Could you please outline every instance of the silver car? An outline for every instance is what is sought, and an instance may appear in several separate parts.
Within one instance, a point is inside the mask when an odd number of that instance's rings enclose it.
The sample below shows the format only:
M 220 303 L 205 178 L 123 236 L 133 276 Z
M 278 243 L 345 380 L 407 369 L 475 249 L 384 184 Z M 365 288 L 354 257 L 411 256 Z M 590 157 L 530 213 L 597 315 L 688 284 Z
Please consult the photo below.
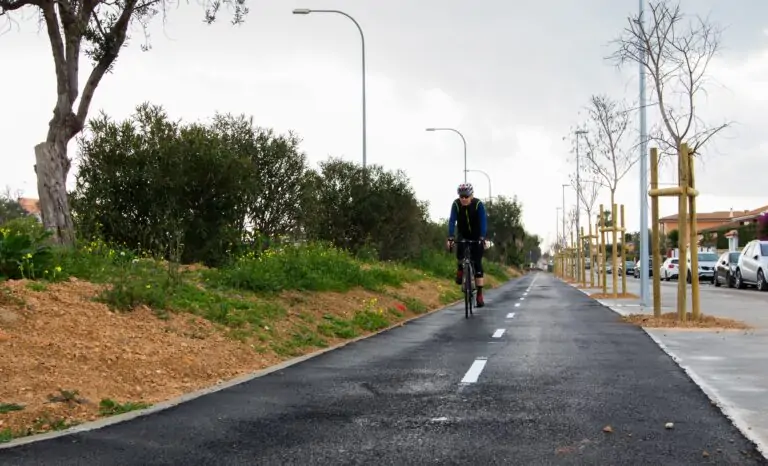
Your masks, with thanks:
M 761 291 L 768 291 L 768 283 L 766 280 L 766 274 L 768 274 L 768 241 L 753 240 L 748 243 L 743 250 L 739 258 L 736 268 L 736 273 L 734 281 L 736 288 L 743 288 L 747 285 L 755 285 Z
M 714 283 L 715 275 L 715 269 L 717 264 L 718 256 L 712 252 L 697 252 L 698 266 L 698 273 L 699 281 L 709 281 Z M 691 261 L 689 254 L 687 262 L 689 269 L 686 282 L 691 283 Z

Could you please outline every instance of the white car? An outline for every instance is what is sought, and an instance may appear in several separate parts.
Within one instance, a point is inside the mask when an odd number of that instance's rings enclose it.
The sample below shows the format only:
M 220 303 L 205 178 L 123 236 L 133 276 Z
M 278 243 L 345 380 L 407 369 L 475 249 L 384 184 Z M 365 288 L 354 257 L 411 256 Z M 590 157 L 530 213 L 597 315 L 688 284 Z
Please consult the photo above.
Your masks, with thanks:
M 679 263 L 678 258 L 667 258 L 662 264 L 659 271 L 659 275 L 660 279 L 664 279 L 666 281 L 673 279 L 677 279 L 679 274 Z
M 697 257 L 698 259 L 698 273 L 699 281 L 705 280 L 714 283 L 714 278 L 715 268 L 717 264 L 718 257 L 716 253 L 710 252 L 699 252 Z M 687 260 L 689 269 L 688 270 L 687 282 L 691 284 L 691 277 L 690 273 L 691 263 L 691 258 L 689 254 Z
M 734 282 L 736 288 L 743 288 L 747 285 L 756 285 L 759 291 L 768 291 L 768 283 L 765 276 L 768 275 L 768 241 L 753 240 L 746 245 L 741 254 L 737 263 Z

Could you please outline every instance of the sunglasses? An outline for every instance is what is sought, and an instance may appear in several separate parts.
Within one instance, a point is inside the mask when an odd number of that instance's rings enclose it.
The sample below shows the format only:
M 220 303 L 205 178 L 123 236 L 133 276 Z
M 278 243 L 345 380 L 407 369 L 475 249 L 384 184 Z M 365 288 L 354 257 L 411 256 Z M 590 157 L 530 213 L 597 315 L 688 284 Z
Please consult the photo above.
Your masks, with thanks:
M 470 197 L 465 195 L 460 195 L 460 197 L 459 195 L 460 199 L 467 199 Z

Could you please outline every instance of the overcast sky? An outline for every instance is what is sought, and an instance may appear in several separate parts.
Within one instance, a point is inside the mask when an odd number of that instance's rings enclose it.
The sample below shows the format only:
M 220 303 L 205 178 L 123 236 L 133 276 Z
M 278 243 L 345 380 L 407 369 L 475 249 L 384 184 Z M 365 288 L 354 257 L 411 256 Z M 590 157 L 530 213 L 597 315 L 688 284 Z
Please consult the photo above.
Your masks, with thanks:
M 636 0 L 542 0 L 536 3 L 503 0 L 354 0 L 249 0 L 250 14 L 244 26 L 230 27 L 225 16 L 217 25 L 205 26 L 196 1 L 172 9 L 164 25 L 158 17 L 152 26 L 152 51 L 141 52 L 139 33 L 118 58 L 113 73 L 104 78 L 91 107 L 91 117 L 103 110 L 117 118 L 126 118 L 143 100 L 163 105 L 174 119 L 205 120 L 217 111 L 252 114 L 257 124 L 281 131 L 295 130 L 303 139 L 302 147 L 313 165 L 331 155 L 361 162 L 361 60 L 359 32 L 348 18 L 333 14 L 291 15 L 292 8 L 340 9 L 354 16 L 365 32 L 368 86 L 368 163 L 407 171 L 419 198 L 429 201 L 433 218 L 446 217 L 458 183 L 463 179 L 463 150 L 460 137 L 450 132 L 428 133 L 425 127 L 457 127 L 467 138 L 469 168 L 489 172 L 494 195 L 517 196 L 523 204 L 525 227 L 551 241 L 555 236 L 556 208 L 562 204 L 562 185 L 575 168 L 569 157 L 570 143 L 563 139 L 595 92 L 637 101 L 637 66 L 620 71 L 602 58 L 612 52 L 609 42 L 620 34 L 628 16 L 639 8 Z M 710 68 L 713 82 L 697 104 L 701 116 L 712 123 L 733 119 L 737 124 L 707 148 L 704 163 L 698 164 L 699 211 L 752 209 L 768 203 L 768 135 L 763 125 L 768 95 L 768 2 L 757 0 L 685 0 L 684 11 L 706 15 L 725 28 L 722 52 Z M 0 115 L 0 185 L 23 190 L 26 196 L 37 197 L 33 147 L 44 139 L 56 94 L 51 52 L 46 35 L 38 31 L 30 10 L 15 29 L 0 36 L 0 61 L 7 69 Z M 621 180 L 616 201 L 626 205 L 628 230 L 639 228 L 638 168 Z M 479 198 L 488 198 L 488 182 L 481 173 L 468 173 Z M 675 202 L 662 202 L 662 215 L 675 213 Z M 666 170 L 663 181 L 675 182 L 674 172 Z M 91 65 L 84 59 L 81 66 L 84 80 Z M 648 111 L 649 125 L 657 119 L 653 108 Z M 566 204 L 575 203 L 573 191 L 568 190 Z M 609 202 L 605 191 L 599 202 Z

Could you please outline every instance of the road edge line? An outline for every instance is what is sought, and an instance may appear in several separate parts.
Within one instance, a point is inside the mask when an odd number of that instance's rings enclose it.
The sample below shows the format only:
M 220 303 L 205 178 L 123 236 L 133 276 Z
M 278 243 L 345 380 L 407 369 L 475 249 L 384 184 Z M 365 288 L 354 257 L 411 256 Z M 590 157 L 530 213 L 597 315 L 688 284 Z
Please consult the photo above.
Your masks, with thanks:
M 274 365 L 230 379 L 224 382 L 183 394 L 174 398 L 154 404 L 150 407 L 83 423 L 63 430 L 25 436 L 0 444 L 0 450 L 7 449 L 42 441 L 89 431 L 96 430 L 116 424 L 163 411 L 194 399 L 254 380 L 314 358 L 324 354 L 387 332 L 411 322 L 451 308 L 464 300 L 460 300 L 445 305 L 430 311 L 406 319 L 383 329 L 342 342 L 335 345 L 284 361 Z M 513 283 L 528 276 L 527 274 L 508 280 L 495 289 Z

